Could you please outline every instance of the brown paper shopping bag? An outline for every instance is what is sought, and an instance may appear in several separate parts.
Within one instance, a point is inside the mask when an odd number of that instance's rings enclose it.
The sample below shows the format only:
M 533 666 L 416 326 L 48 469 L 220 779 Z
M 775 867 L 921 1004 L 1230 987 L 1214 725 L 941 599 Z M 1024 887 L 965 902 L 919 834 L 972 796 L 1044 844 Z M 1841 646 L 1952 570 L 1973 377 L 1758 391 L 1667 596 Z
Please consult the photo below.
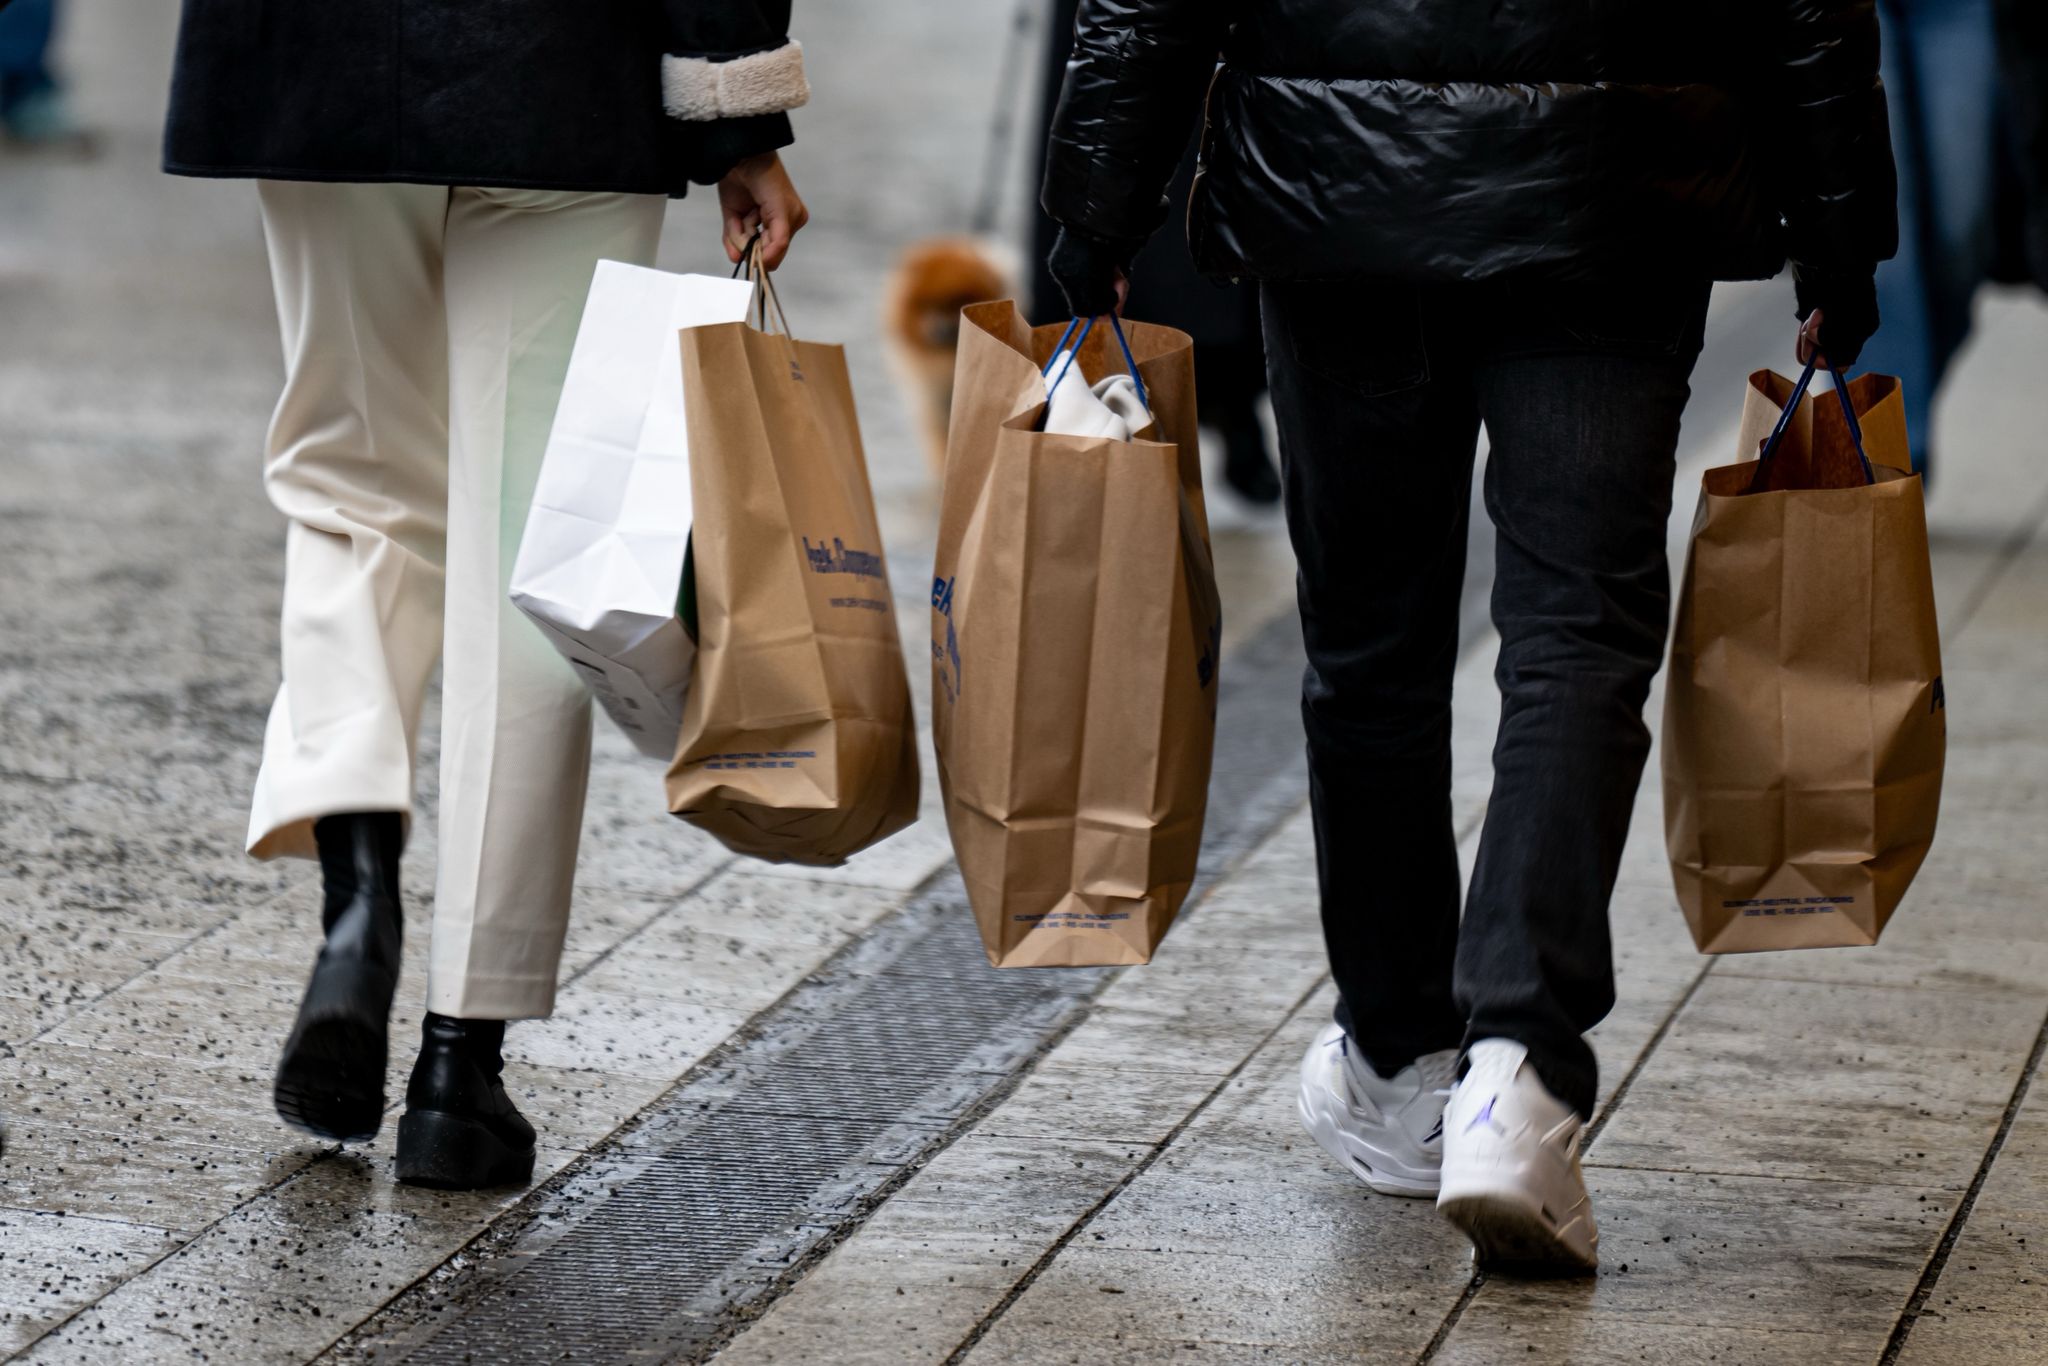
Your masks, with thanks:
M 1874 944 L 1919 868 L 1934 835 L 1945 752 L 1945 708 L 1921 480 L 1910 475 L 1898 380 L 1861 375 L 1834 395 L 1807 396 L 1813 366 L 1797 383 L 1766 371 L 1750 377 L 1740 448 L 1762 458 L 1706 472 L 1674 627 L 1662 745 L 1667 845 L 1679 901 L 1701 951 L 1726 952 Z
M 679 746 L 666 780 L 670 809 L 739 852 L 779 861 L 831 865 L 901 829 L 916 817 L 919 782 L 915 731 L 905 667 L 843 349 L 765 330 L 780 310 L 756 247 L 750 256 L 762 327 L 733 323 L 684 329 L 681 346 L 695 516 L 692 555 L 699 637 Z
M 1031 330 L 1007 301 L 963 311 L 932 601 L 933 729 L 951 836 L 990 960 L 999 967 L 1137 964 L 1148 960 L 1190 889 L 1205 815 L 1214 727 L 1219 610 L 1200 483 L 1191 342 L 1182 332 L 1135 323 L 1094 329 L 1079 350 L 1080 383 L 1132 368 L 1140 378 L 1154 425 L 1131 441 L 1041 433 L 1048 386 L 1041 372 L 1063 331 L 1057 326 Z

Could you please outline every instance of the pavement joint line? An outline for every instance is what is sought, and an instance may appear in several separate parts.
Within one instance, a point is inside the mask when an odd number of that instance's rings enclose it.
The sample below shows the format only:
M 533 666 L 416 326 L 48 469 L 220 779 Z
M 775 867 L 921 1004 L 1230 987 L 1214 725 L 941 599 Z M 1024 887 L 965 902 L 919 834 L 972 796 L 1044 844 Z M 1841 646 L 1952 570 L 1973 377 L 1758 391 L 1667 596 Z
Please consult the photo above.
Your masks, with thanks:
M 1482 1270 L 1475 1269 L 1468 1283 L 1462 1288 L 1458 1297 L 1416 1359 L 1416 1366 L 1425 1366 L 1434 1360 L 1462 1318 L 1463 1314 L 1487 1282 L 1487 1274 Z
M 116 1218 L 111 1216 L 30 1208 L 8 1204 L 0 1204 L 0 1215 L 16 1214 L 20 1215 L 107 1224 L 144 1230 L 161 1232 L 173 1237 L 183 1237 L 182 1231 L 172 1226 Z
M 60 789 L 78 786 L 94 780 L 78 776 L 54 776 L 9 767 L 0 769 L 0 780 L 17 781 L 29 786 L 47 789 Z
M 1215 1101 L 1316 996 L 1330 980 L 1325 972 L 1282 1014 L 1279 1019 L 1161 1140 L 1078 1218 L 1036 1259 L 1030 1267 L 944 1360 L 944 1366 L 958 1366 L 1013 1305 L 1028 1291 L 1037 1279 L 1089 1224 L 1139 1177 L 1149 1170 Z
M 253 1191 L 211 1222 L 188 1233 L 167 1229 L 177 1241 L 159 1255 L 134 1268 L 131 1273 L 61 1318 L 44 1325 L 41 1331 L 5 1359 L 11 1361 L 32 1350 L 37 1344 L 49 1339 L 130 1283 L 152 1272 L 157 1267 L 177 1257 L 205 1236 L 249 1206 L 300 1180 L 320 1164 L 340 1156 L 344 1150 L 338 1145 L 311 1155 L 308 1160 L 280 1180 Z M 72 1217 L 68 1212 L 43 1211 L 67 1218 Z M 145 1228 L 159 1227 L 152 1225 L 134 1225 Z
M 176 945 L 160 957 L 143 965 L 133 974 L 90 998 L 71 1003 L 71 1009 L 19 1043 L 0 1040 L 0 1057 L 16 1057 L 16 1049 L 43 1041 L 52 1033 L 101 1003 L 156 971 L 173 958 L 219 932 L 236 919 L 239 912 L 229 912 L 219 920 L 178 941 Z
M 1897 1321 L 1877 1366 L 1895 1366 L 1941 1277 L 2014 1126 L 2048 1050 L 2048 1015 L 2044 1018 L 1994 1134 L 1967 1189 L 1963 1193 L 1943 1233 Z
M 1949 982 L 1901 981 L 1857 981 L 1838 978 L 1801 976 L 1791 973 L 1772 973 L 1753 970 L 1745 971 L 1724 967 L 1717 975 L 1725 980 L 1778 983 L 1789 986 L 1807 986 L 1891 992 L 1960 994 L 1976 997 L 1994 996 L 2029 997 L 2041 995 L 2043 989 L 2001 982 L 1981 982 L 1969 980 Z
M 729 856 L 718 862 L 671 899 L 667 906 L 602 951 L 563 980 L 557 990 L 572 986 L 596 969 L 620 949 L 643 935 L 698 894 L 715 879 L 729 871 L 740 861 L 736 856 Z
M 1624 1101 L 1679 1017 L 1691 1002 L 1719 960 L 1710 956 L 1701 966 L 1684 992 L 1662 1019 L 1604 1105 L 1588 1127 L 1580 1152 L 1588 1152 Z
M 1588 1170 L 1661 1174 L 1721 1181 L 1768 1182 L 1801 1185 L 1838 1185 L 1868 1190 L 1875 1189 L 1917 1190 L 1935 1194 L 1960 1196 L 1960 1189 L 1935 1185 L 1932 1178 L 1905 1180 L 1891 1180 L 1875 1177 L 1843 1177 L 1796 1171 L 1782 1174 L 1757 1170 L 1745 1170 L 1720 1167 L 1674 1167 L 1645 1163 L 1613 1162 L 1587 1162 Z

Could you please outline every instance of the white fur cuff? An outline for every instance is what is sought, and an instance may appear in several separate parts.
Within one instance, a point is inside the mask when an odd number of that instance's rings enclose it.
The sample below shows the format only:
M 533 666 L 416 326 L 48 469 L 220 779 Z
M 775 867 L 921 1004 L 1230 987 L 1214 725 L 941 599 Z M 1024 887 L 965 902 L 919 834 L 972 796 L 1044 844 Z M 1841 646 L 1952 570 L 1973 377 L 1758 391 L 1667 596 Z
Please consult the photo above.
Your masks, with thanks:
M 800 107 L 808 101 L 810 92 L 803 68 L 801 43 L 791 39 L 778 48 L 721 61 L 704 57 L 663 56 L 664 103 L 667 113 L 676 119 L 695 122 L 769 114 Z

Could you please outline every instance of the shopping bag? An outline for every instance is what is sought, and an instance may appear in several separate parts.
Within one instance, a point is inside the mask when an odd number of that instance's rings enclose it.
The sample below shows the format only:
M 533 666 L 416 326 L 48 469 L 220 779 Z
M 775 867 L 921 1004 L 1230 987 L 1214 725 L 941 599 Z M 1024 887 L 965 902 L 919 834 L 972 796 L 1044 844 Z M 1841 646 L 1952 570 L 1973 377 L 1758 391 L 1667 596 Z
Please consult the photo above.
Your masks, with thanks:
M 753 290 L 747 282 L 699 275 L 678 275 L 607 260 L 597 263 L 509 586 L 512 599 L 576 668 L 607 713 L 644 754 L 672 759 L 679 735 L 693 643 L 677 612 L 692 523 L 689 453 L 677 340 L 681 328 L 745 319 Z
M 1126 368 L 1138 377 L 1152 425 L 1129 440 L 1041 432 L 1048 401 L 1047 361 L 1061 349 L 1062 327 L 1030 329 L 1009 302 L 974 305 L 963 312 L 932 599 L 933 730 L 949 831 L 990 961 L 999 967 L 1103 965 L 1147 962 L 1189 892 L 1201 843 L 1215 725 L 1220 614 L 1201 488 L 1191 341 L 1179 331 L 1136 323 L 1093 327 L 1078 346 L 1078 374 L 1064 381 L 1091 385 Z
M 741 322 L 692 328 L 681 333 L 682 370 L 695 506 L 693 569 L 699 636 L 680 740 L 666 779 L 670 810 L 742 853 L 778 861 L 831 865 L 909 825 L 917 813 L 919 780 L 915 731 L 904 660 L 843 348 L 792 338 L 755 242 L 744 262 L 756 286 L 757 327 Z
M 1814 365 L 1796 383 L 1766 371 L 1751 376 L 1740 447 L 1761 459 L 1706 471 L 1678 602 L 1662 740 L 1667 847 L 1678 897 L 1699 949 L 1713 953 L 1875 944 L 1927 854 L 1936 827 L 1945 751 L 1945 706 L 1921 480 L 1910 474 L 1898 380 L 1862 375 L 1830 396 L 1807 397 Z

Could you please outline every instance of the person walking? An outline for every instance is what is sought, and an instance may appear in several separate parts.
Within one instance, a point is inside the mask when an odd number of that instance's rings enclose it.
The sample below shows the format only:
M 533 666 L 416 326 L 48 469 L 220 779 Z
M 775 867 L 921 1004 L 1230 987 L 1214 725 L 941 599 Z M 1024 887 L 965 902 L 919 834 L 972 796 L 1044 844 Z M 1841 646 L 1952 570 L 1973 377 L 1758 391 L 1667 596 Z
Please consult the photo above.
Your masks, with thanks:
M 396 1156 L 400 1180 L 453 1189 L 529 1180 L 536 1137 L 501 1083 L 504 1022 L 550 1014 L 570 903 L 590 751 L 590 696 L 573 669 L 507 600 L 508 581 L 589 282 L 599 258 L 651 265 L 668 199 L 694 184 L 718 186 L 729 260 L 759 227 L 772 268 L 808 215 L 776 152 L 793 140 L 787 112 L 807 99 L 800 46 L 786 37 L 790 0 L 687 0 L 577 7 L 540 0 L 360 0 L 343 6 L 280 0 L 184 0 L 162 161 L 170 174 L 256 179 L 284 346 L 287 379 L 269 433 L 264 483 L 288 523 L 280 688 L 268 721 L 246 845 L 256 858 L 317 857 L 323 873 L 323 944 L 275 1076 L 275 1105 L 286 1122 L 329 1140 L 362 1141 L 378 1132 L 402 922 L 398 873 L 413 806 L 417 728 L 431 673 L 442 664 L 439 851 L 423 1043 L 408 1085 Z
M 1883 36 L 1883 68 L 1899 182 L 1900 250 L 1877 274 L 1878 304 L 1890 324 L 1867 355 L 1872 367 L 1900 378 L 1913 470 L 1932 478 L 1933 400 L 1970 331 L 1975 293 L 1995 272 L 1999 200 L 2011 197 L 2011 115 L 1999 73 L 2002 49 L 1994 0 L 1876 0 Z
M 1051 142 L 1043 205 L 1064 226 L 1049 263 L 1077 315 L 1118 306 L 1124 265 L 1160 222 L 1161 191 L 1207 90 L 1203 162 L 1188 220 L 1195 259 L 1210 274 L 1258 279 L 1308 659 L 1303 698 L 1323 922 L 1340 1004 L 1300 1068 L 1300 1112 L 1318 1142 L 1376 1191 L 1434 1198 L 1486 1264 L 1586 1271 L 1597 1263 L 1597 1232 L 1578 1157 L 1596 1097 L 1595 1056 L 1583 1037 L 1615 1000 L 1607 909 L 1650 737 L 1640 711 L 1662 657 L 1669 603 L 1666 543 L 1678 432 L 1714 280 L 1769 277 L 1793 260 L 1803 349 L 1818 344 L 1845 367 L 1876 328 L 1873 269 L 1895 249 L 1894 189 L 1872 0 L 1758 0 L 1738 25 L 1723 5 L 1604 8 L 1541 0 L 1509 8 L 1371 0 L 1086 0 Z M 1502 703 L 1492 790 L 1463 917 L 1451 804 L 1451 693 L 1476 441 L 1482 423 L 1490 440 L 1484 495 L 1498 538 L 1493 604 Z

